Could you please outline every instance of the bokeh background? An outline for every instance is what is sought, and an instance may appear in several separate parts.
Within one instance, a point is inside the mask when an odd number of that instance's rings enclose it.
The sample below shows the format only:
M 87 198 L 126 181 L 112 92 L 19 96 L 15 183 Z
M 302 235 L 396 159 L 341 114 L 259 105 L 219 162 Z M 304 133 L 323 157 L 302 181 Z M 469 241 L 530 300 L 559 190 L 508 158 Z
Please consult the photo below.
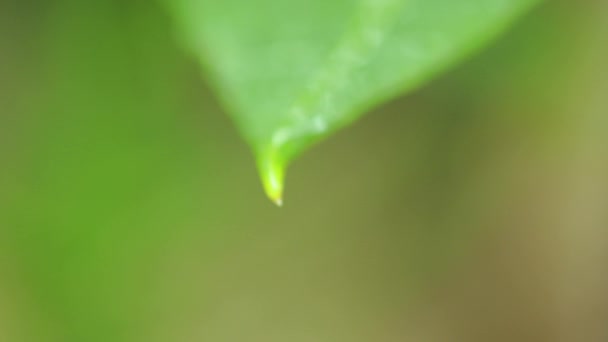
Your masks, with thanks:
M 194 59 L 182 50 L 165 10 L 154 1 L 0 0 L 0 341 L 285 342 L 367 342 L 608 341 L 608 1 L 545 1 L 492 46 L 418 90 L 383 106 L 306 153 L 290 168 L 285 208 L 277 209 L 264 197 L 250 153 L 203 78 Z

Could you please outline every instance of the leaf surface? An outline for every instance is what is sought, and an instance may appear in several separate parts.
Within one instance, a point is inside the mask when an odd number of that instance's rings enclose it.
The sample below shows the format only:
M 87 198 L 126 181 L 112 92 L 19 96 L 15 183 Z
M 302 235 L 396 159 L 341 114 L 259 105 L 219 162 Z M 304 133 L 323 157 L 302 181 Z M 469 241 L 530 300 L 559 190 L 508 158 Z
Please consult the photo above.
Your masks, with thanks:
M 253 149 L 266 192 L 273 201 L 281 204 L 285 171 L 287 164 L 312 144 L 358 118 L 373 106 L 411 90 L 477 49 L 503 31 L 519 16 L 540 0 L 315 0 L 297 1 L 275 0 L 172 0 L 170 6 L 176 17 L 185 43 L 202 62 L 213 86 L 244 137 Z

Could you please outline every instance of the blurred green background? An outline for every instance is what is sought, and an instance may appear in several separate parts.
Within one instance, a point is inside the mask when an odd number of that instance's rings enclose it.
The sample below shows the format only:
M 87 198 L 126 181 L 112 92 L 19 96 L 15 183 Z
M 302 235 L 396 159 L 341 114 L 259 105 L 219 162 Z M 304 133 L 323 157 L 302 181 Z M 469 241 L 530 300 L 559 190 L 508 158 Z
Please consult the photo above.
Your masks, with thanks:
M 587 341 L 608 342 L 608 3 L 604 1 L 546 1 L 488 49 L 418 91 L 376 109 L 374 113 L 306 153 L 290 170 L 286 206 L 278 210 L 264 197 L 250 152 L 206 85 L 193 58 L 183 52 L 165 10 L 152 1 L 0 0 L 0 341 L 214 341 L 315 342 L 360 341 Z

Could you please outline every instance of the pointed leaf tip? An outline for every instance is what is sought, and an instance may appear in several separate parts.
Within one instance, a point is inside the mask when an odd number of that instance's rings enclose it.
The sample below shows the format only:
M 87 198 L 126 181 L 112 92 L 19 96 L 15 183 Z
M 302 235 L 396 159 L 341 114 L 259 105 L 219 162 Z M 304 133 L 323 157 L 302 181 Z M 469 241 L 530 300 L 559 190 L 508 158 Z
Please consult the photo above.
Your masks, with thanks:
M 283 207 L 283 196 L 284 184 L 285 168 L 284 164 L 277 155 L 276 150 L 272 149 L 258 155 L 258 168 L 264 189 L 269 199 L 279 207 Z

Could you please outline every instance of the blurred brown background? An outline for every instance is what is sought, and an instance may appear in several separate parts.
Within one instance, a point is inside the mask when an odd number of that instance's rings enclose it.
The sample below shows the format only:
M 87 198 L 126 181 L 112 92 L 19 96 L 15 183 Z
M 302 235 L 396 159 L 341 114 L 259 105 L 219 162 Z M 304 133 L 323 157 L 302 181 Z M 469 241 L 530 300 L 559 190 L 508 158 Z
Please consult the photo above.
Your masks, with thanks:
M 364 119 L 311 150 L 290 168 L 286 206 L 278 210 L 264 198 L 249 151 L 201 78 L 197 64 L 176 46 L 169 19 L 157 5 L 135 1 L 81 2 L 73 0 L 35 1 L 0 0 L 0 341 L 303 341 L 417 341 L 529 341 L 608 342 L 608 3 L 604 1 L 546 1 L 488 49 L 418 91 L 378 108 Z

